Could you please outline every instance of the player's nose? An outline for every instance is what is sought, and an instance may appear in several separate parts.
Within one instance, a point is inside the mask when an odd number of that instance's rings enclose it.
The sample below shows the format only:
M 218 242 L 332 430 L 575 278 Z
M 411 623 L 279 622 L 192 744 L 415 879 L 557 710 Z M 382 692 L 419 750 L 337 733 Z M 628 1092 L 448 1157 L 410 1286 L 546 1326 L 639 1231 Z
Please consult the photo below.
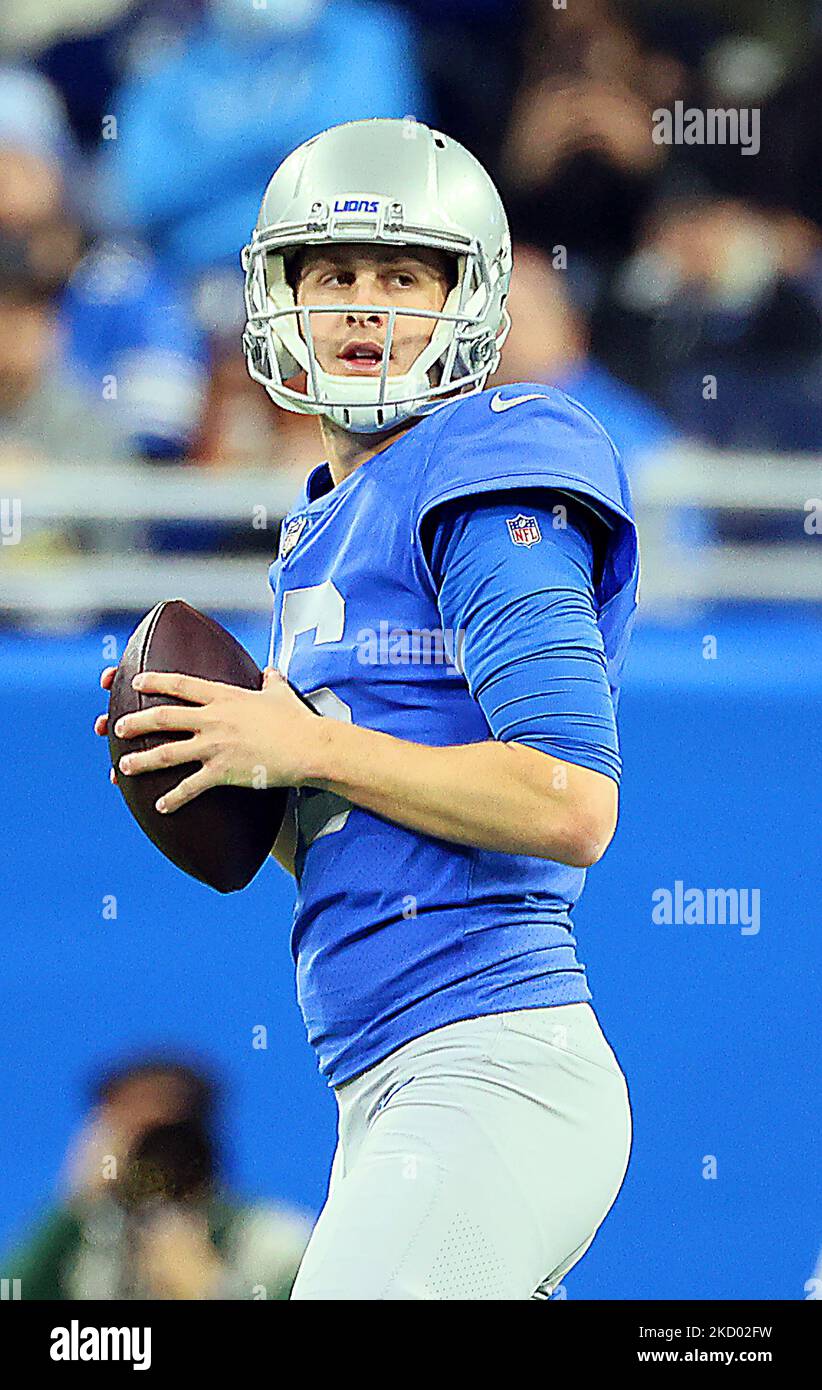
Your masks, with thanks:
M 355 325 L 366 326 L 381 326 L 384 322 L 387 316 L 375 311 L 370 312 L 363 310 L 357 310 L 349 309 L 346 315 L 346 319 L 348 327 L 354 327 Z
M 349 314 L 353 317 L 363 317 L 363 311 L 357 306 L 364 306 L 378 304 L 382 302 L 377 277 L 360 275 L 356 277 L 351 287 Z M 373 312 L 365 314 L 368 319 L 381 319 L 383 315 Z

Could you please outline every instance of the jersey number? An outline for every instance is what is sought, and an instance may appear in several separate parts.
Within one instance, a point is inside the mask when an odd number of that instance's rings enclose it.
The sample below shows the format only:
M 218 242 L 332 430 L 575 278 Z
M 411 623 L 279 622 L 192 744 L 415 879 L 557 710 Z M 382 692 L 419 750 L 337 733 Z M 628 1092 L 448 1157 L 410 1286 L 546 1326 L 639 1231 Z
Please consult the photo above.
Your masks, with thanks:
M 297 637 L 306 632 L 314 632 L 314 645 L 341 641 L 345 620 L 345 601 L 330 579 L 320 584 L 284 592 L 280 620 L 282 643 L 277 667 L 286 680 Z M 296 799 L 297 833 L 297 857 L 300 862 L 309 845 L 322 836 L 342 830 L 353 807 L 348 800 L 334 793 L 308 788 L 299 788 Z M 321 687 L 303 697 L 318 714 L 345 722 L 352 722 L 351 708 L 328 687 Z

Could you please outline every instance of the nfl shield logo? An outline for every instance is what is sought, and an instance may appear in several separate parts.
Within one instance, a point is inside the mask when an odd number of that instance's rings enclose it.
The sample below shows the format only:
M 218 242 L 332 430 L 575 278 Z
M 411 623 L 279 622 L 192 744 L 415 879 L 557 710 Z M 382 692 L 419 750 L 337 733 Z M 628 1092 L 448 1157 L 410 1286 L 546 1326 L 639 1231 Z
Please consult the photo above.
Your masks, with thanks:
M 541 540 L 541 532 L 536 517 L 520 514 L 515 517 L 506 521 L 511 539 L 514 544 L 529 547 Z
M 280 545 L 280 558 L 283 559 L 293 550 L 301 536 L 307 522 L 307 517 L 303 515 L 292 519 L 285 528 L 282 534 Z

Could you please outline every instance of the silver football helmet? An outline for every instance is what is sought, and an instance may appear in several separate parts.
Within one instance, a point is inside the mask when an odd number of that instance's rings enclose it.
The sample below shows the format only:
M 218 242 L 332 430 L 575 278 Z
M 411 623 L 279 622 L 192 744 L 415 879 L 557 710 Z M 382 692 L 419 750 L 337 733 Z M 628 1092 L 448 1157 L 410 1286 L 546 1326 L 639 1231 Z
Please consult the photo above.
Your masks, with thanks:
M 302 144 L 283 161 L 268 184 L 252 239 L 242 252 L 247 320 L 243 341 L 250 376 L 264 385 L 275 403 L 291 411 L 327 416 L 348 431 L 378 433 L 407 418 L 430 413 L 457 395 L 480 391 L 496 365 L 511 322 L 505 307 L 512 267 L 511 242 L 506 215 L 497 188 L 481 164 L 462 145 L 414 119 L 365 119 L 334 126 Z M 347 313 L 348 304 L 298 305 L 286 274 L 286 254 L 313 244 L 347 242 L 436 248 L 456 259 L 457 279 L 440 311 L 381 305 L 357 305 L 357 311 L 386 316 L 386 336 L 380 374 L 357 379 L 324 371 L 316 358 L 310 320 L 311 313 Z M 388 376 L 389 357 L 398 314 L 436 319 L 431 339 L 406 374 Z M 306 373 L 306 391 L 285 384 L 302 371 Z

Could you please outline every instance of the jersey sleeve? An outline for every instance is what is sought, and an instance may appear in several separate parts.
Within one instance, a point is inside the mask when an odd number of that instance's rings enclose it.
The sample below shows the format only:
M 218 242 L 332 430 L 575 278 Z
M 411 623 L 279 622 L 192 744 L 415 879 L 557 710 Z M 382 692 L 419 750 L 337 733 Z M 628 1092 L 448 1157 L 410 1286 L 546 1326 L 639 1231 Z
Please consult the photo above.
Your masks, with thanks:
M 517 741 L 620 781 L 621 768 L 615 712 L 610 692 L 603 638 L 597 623 L 594 596 L 594 546 L 588 511 L 571 500 L 559 528 L 551 492 L 525 491 L 501 494 L 490 493 L 441 505 L 430 543 L 430 569 L 437 585 L 439 614 L 471 693 L 480 706 L 493 737 L 501 741 Z M 512 500 L 531 513 L 530 545 L 513 543 L 508 526 Z
M 413 504 L 414 537 L 423 567 L 427 571 L 424 540 L 427 520 L 447 501 L 507 490 L 537 487 L 572 495 L 596 513 L 611 535 L 603 568 L 601 600 L 603 604 L 636 578 L 638 554 L 629 484 L 621 460 L 609 435 L 586 409 L 559 390 L 537 383 L 521 383 L 495 392 L 486 391 L 446 411 L 440 429 L 434 433 L 420 476 Z

